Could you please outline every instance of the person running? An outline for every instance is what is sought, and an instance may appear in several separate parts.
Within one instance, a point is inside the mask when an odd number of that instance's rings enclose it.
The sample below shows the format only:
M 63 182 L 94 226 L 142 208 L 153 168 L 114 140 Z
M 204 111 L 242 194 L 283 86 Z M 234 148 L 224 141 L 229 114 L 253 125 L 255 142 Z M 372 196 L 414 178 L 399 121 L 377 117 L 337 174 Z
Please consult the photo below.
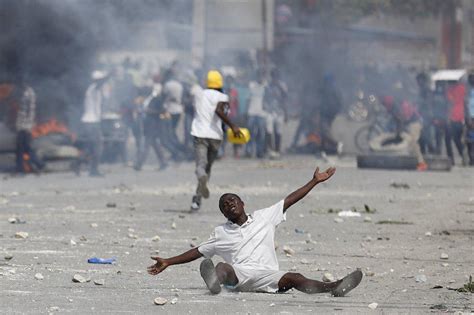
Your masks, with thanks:
M 242 134 L 239 129 L 226 115 L 224 110 L 228 104 L 228 96 L 222 93 L 223 83 L 222 75 L 218 71 L 210 70 L 207 76 L 207 88 L 195 95 L 195 113 L 191 128 L 191 134 L 193 137 L 193 144 L 195 155 L 196 168 L 195 173 L 198 179 L 198 183 L 195 194 L 192 199 L 191 211 L 196 211 L 200 209 L 202 198 L 209 198 L 210 193 L 207 186 L 211 173 L 212 164 L 217 157 L 219 148 L 223 138 L 222 122 L 229 126 L 237 137 Z
M 200 272 L 209 290 L 214 294 L 220 293 L 222 284 L 231 290 L 249 292 L 265 292 L 270 293 L 285 292 L 293 288 L 306 293 L 321 293 L 328 292 L 335 296 L 343 296 L 360 284 L 362 277 L 362 272 L 358 269 L 340 280 L 326 283 L 307 278 L 299 273 L 280 271 L 275 250 L 274 234 L 276 227 L 285 220 L 287 209 L 303 198 L 317 185 L 327 180 L 333 176 L 336 170 L 332 167 L 321 173 L 317 167 L 312 177 L 307 183 L 287 196 L 286 198 L 267 208 L 256 211 L 251 215 L 245 212 L 244 203 L 240 197 L 232 192 L 221 195 L 219 202 L 219 209 L 229 221 L 216 227 L 209 240 L 190 250 L 180 255 L 170 258 L 150 257 L 157 262 L 148 268 L 148 274 L 156 275 L 173 265 L 187 263 L 205 256 L 200 266 Z M 219 262 L 215 268 L 211 259 L 215 254 L 222 257 L 225 262 Z

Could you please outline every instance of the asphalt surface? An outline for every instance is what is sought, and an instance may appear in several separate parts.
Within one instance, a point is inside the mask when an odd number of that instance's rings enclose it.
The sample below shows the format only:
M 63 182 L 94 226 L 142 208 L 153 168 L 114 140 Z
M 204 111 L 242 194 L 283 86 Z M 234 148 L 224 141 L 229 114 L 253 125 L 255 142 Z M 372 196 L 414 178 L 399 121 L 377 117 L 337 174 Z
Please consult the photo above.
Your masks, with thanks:
M 158 172 L 153 165 L 146 165 L 141 173 L 118 165 L 104 166 L 105 178 L 78 177 L 68 172 L 12 177 L 4 173 L 0 183 L 0 314 L 56 313 L 224 314 L 302 314 L 315 313 L 352 314 L 356 313 L 419 314 L 434 312 L 473 312 L 473 295 L 448 289 L 462 287 L 474 273 L 474 168 L 455 167 L 451 172 L 431 172 L 368 170 L 357 169 L 353 158 L 333 159 L 328 163 L 309 156 L 290 156 L 278 161 L 262 161 L 225 159 L 216 163 L 210 183 L 211 196 L 198 213 L 190 214 L 188 210 L 195 184 L 193 163 L 183 163 Z M 171 267 L 156 277 L 148 275 L 145 268 L 154 262 L 149 257 L 157 254 L 163 257 L 179 254 L 207 239 L 214 226 L 226 221 L 217 208 L 218 197 L 225 192 L 234 192 L 242 196 L 248 212 L 273 204 L 310 179 L 317 164 L 322 168 L 336 164 L 337 171 L 333 178 L 317 187 L 303 200 L 288 210 L 288 220 L 279 226 L 276 233 L 277 251 L 281 269 L 300 273 L 320 281 L 327 271 L 337 279 L 360 267 L 365 274 L 360 286 L 345 297 L 338 298 L 325 294 L 308 295 L 294 290 L 284 294 L 238 293 L 224 291 L 216 297 L 209 294 L 199 274 L 199 261 Z M 90 257 L 117 258 L 114 265 L 87 264 Z M 361 217 L 339 217 L 337 211 L 354 209 L 360 213 Z M 71 280 L 75 274 L 90 278 L 91 282 L 75 283 Z M 153 301 L 158 296 L 168 300 L 167 304 L 158 307 Z M 287 256 L 282 250 L 285 245 L 295 250 L 293 256 Z M 28 232 L 27 239 L 15 238 L 16 232 Z M 105 285 L 95 285 L 93 280 L 104 280 Z M 367 306 L 372 303 L 378 304 L 374 311 Z M 35 278 L 37 272 L 43 276 L 42 281 Z M 8 222 L 15 217 L 16 223 Z

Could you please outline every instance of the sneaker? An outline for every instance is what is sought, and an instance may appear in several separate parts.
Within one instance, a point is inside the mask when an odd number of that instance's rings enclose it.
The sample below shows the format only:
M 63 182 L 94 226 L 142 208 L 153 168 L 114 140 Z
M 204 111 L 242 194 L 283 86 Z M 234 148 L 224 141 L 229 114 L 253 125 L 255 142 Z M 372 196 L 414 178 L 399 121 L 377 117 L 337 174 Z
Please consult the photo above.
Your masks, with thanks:
M 429 168 L 428 167 L 427 163 L 423 162 L 419 163 L 418 163 L 417 167 L 417 171 L 425 171 Z
M 208 288 L 212 294 L 217 294 L 221 292 L 221 288 L 214 265 L 212 261 L 212 260 L 207 258 L 202 261 L 200 265 L 200 273 Z
M 194 196 L 192 200 L 192 203 L 190 209 L 192 211 L 198 211 L 200 208 L 200 201 L 198 197 L 196 196 Z
M 281 157 L 279 152 L 271 150 L 269 150 L 268 155 L 269 159 L 272 160 L 277 160 L 281 158 L 279 157 Z
M 360 283 L 362 279 L 363 275 L 360 269 L 357 269 L 357 270 L 348 275 L 342 279 L 341 283 L 331 292 L 333 296 L 337 297 L 341 297 L 344 296 L 353 289 L 357 287 Z
M 195 202 L 192 202 L 190 209 L 192 211 L 197 211 L 201 208 L 200 207 L 199 203 Z
M 201 176 L 198 180 L 198 186 L 197 191 L 202 197 L 206 199 L 209 198 L 210 193 L 208 188 L 207 186 L 208 176 L 204 175 L 205 176 Z

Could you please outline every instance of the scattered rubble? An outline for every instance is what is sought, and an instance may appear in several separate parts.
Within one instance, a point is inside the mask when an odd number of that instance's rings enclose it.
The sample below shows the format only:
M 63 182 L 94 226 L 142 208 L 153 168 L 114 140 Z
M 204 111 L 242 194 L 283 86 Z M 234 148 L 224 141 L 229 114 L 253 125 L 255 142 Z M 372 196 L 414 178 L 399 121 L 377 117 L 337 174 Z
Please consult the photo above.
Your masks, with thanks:
M 415 281 L 418 283 L 423 283 L 427 281 L 427 277 L 423 274 L 419 274 L 421 275 L 416 275 L 415 277 Z
M 362 215 L 358 212 L 352 211 L 342 211 L 338 213 L 338 216 L 341 217 L 359 217 Z
M 382 220 L 380 221 L 379 221 L 375 224 L 383 224 L 400 225 L 411 225 L 414 223 L 405 221 L 389 220 Z
M 441 253 L 440 258 L 441 259 L 445 260 L 449 259 L 449 255 L 445 253 Z
M 376 302 L 369 304 L 368 307 L 369 308 L 373 310 L 374 310 L 378 307 L 378 303 L 374 303 Z
M 295 251 L 290 247 L 286 245 L 284 246 L 283 247 L 283 251 L 287 256 L 291 256 L 295 254 Z
M 366 213 L 375 213 L 377 210 L 374 208 L 369 207 L 367 204 L 364 204 L 364 208 Z
M 398 189 L 410 189 L 410 187 L 407 183 L 397 182 L 392 182 L 390 185 L 390 187 Z
M 20 239 L 24 239 L 28 238 L 29 234 L 26 232 L 18 232 L 14 234 L 15 238 Z
M 323 282 L 334 282 L 335 280 L 334 276 L 330 273 L 324 273 L 322 279 Z
M 96 279 L 92 282 L 96 285 L 101 286 L 105 285 L 105 279 Z
M 77 274 L 76 273 L 73 277 L 72 281 L 76 283 L 81 283 L 90 282 L 91 279 L 89 278 L 85 278 L 84 276 Z
M 168 301 L 167 299 L 160 297 L 158 297 L 154 299 L 154 304 L 159 305 L 165 305 Z

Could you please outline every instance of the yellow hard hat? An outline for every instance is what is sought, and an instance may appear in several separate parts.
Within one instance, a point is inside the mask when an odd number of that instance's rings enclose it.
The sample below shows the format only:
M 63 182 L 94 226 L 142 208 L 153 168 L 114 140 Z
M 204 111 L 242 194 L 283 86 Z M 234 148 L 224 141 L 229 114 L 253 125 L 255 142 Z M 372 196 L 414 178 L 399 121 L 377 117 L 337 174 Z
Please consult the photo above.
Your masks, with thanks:
M 215 70 L 212 70 L 208 72 L 207 77 L 207 86 L 208 88 L 212 88 L 219 89 L 223 87 L 223 80 L 222 76 L 219 72 Z

